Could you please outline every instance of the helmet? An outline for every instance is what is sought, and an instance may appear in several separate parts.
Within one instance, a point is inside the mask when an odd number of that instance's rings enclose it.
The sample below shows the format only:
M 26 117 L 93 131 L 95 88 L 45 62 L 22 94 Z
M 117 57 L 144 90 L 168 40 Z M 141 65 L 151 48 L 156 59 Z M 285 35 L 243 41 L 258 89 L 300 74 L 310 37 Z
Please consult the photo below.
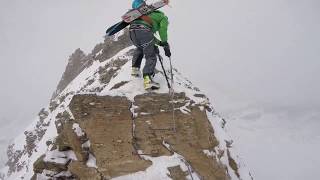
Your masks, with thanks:
M 132 4 L 132 8 L 136 9 L 140 7 L 144 2 L 144 0 L 134 0 Z

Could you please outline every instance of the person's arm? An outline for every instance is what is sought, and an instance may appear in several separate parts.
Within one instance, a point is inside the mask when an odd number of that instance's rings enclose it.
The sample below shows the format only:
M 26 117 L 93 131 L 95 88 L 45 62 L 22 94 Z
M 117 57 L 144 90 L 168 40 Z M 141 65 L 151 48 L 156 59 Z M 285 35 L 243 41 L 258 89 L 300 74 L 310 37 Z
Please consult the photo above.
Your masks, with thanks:
M 168 28 L 169 22 L 167 17 L 163 14 L 162 13 L 163 18 L 162 16 L 160 23 L 160 27 L 159 31 L 160 39 L 162 42 L 167 42 L 168 40 Z
M 158 44 L 161 42 L 167 42 L 168 40 L 168 27 L 169 23 L 168 18 L 164 13 L 158 10 L 152 13 L 151 12 L 151 17 L 153 21 L 153 23 L 156 23 L 155 27 L 157 27 L 156 30 L 157 31 L 158 31 L 160 37 L 160 41 L 156 40 L 156 42 L 158 41 L 157 45 Z

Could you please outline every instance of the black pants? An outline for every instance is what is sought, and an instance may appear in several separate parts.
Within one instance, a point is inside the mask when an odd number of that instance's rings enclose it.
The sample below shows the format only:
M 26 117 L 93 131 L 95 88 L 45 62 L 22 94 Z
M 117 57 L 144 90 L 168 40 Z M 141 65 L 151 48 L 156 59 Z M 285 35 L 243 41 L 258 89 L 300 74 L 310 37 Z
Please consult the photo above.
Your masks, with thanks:
M 155 42 L 153 33 L 151 30 L 144 28 L 138 29 L 140 28 L 136 28 L 134 29 L 130 29 L 130 36 L 131 40 L 136 47 L 133 57 L 132 62 L 132 67 L 135 67 L 140 68 L 143 57 L 145 56 L 146 61 L 145 65 L 143 69 L 143 75 L 153 75 L 156 66 L 157 60 Z

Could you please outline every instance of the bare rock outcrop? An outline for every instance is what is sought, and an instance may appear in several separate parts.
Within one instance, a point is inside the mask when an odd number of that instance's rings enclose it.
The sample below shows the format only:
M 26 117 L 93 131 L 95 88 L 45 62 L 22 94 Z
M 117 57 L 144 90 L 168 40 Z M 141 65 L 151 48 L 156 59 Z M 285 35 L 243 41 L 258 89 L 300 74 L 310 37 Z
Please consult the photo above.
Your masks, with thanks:
M 135 138 L 136 147 L 143 151 L 144 153 L 156 156 L 168 155 L 172 151 L 182 155 L 191 166 L 202 178 L 216 180 L 229 179 L 224 166 L 217 162 L 219 160 L 212 157 L 208 157 L 204 152 L 205 150 L 214 151 L 214 149 L 219 143 L 214 135 L 214 131 L 209 121 L 205 110 L 187 97 L 186 97 L 184 93 L 177 94 L 174 99 L 177 99 L 174 104 L 175 111 L 173 122 L 173 113 L 168 94 L 155 94 L 147 94 L 136 96 L 134 104 L 137 108 L 134 110 L 137 115 L 134 121 L 135 123 Z M 170 145 L 170 149 L 164 146 L 164 142 Z M 175 125 L 176 132 L 172 131 Z
M 112 57 L 125 48 L 126 48 L 132 45 L 129 34 L 129 30 L 125 28 L 124 33 L 117 37 L 106 37 L 104 43 L 101 43 L 97 45 L 96 46 L 91 53 L 95 55 L 94 59 L 99 60 L 101 62 L 102 62 Z
M 134 150 L 132 144 L 132 115 L 129 109 L 131 103 L 125 97 L 108 97 L 110 96 L 103 97 L 88 95 L 76 95 L 73 99 L 70 105 L 70 108 L 74 116 L 76 121 L 87 135 L 91 145 L 90 150 L 97 160 L 98 171 L 102 173 L 104 177 L 109 178 L 120 176 L 144 170 L 151 165 L 151 162 L 144 160 L 133 154 Z
M 72 100 L 69 106 L 74 119 L 71 119 L 67 112 L 57 115 L 57 129 L 59 134 L 54 143 L 52 150 L 63 153 L 71 151 L 75 154 L 76 158 L 66 157 L 65 164 L 60 164 L 55 167 L 56 163 L 43 161 L 45 156 L 51 156 L 47 154 L 39 159 L 34 165 L 34 170 L 36 174 L 43 174 L 44 170 L 57 174 L 65 172 L 71 173 L 64 178 L 89 179 L 95 179 L 99 180 L 112 178 L 130 174 L 145 170 L 152 165 L 152 162 L 144 159 L 143 154 L 151 157 L 172 156 L 175 152 L 184 157 L 186 162 L 198 175 L 204 179 L 217 180 L 228 180 L 229 177 L 225 166 L 220 163 L 216 157 L 206 155 L 204 151 L 215 151 L 215 147 L 219 144 L 218 140 L 215 138 L 214 131 L 208 120 L 205 109 L 202 105 L 196 103 L 189 98 L 183 93 L 176 94 L 174 104 L 174 108 L 175 122 L 172 118 L 173 113 L 168 94 L 164 94 L 148 93 L 149 94 L 138 95 L 134 98 L 134 102 L 129 101 L 126 97 L 120 97 L 88 95 L 75 95 Z M 168 176 L 174 179 L 186 179 L 190 172 L 182 170 L 180 166 L 168 167 L 169 172 Z M 94 161 L 94 164 L 88 163 Z
M 75 78 L 87 67 L 91 66 L 94 61 L 98 61 L 103 62 L 117 54 L 119 51 L 132 45 L 128 33 L 129 33 L 128 29 L 125 29 L 123 34 L 116 37 L 106 37 L 103 43 L 97 44 L 91 53 L 87 55 L 80 49 L 75 50 L 75 52 L 68 58 L 68 63 L 60 81 L 59 82 L 57 87 L 55 91 L 52 96 L 52 100 L 56 98 L 68 85 Z M 104 74 L 105 77 L 102 77 L 101 81 L 108 81 L 107 76 L 111 78 L 113 76 L 108 76 L 109 74 L 113 75 L 116 69 L 108 69 L 107 74 Z M 51 110 L 54 110 L 55 106 L 53 104 Z M 114 61 L 117 62 L 119 61 Z
M 58 84 L 57 88 L 53 95 L 52 99 L 54 99 L 58 94 L 64 90 L 67 86 L 85 67 L 85 63 L 87 63 L 89 57 L 80 49 L 78 49 L 69 57 L 68 62 L 68 63 L 60 81 Z

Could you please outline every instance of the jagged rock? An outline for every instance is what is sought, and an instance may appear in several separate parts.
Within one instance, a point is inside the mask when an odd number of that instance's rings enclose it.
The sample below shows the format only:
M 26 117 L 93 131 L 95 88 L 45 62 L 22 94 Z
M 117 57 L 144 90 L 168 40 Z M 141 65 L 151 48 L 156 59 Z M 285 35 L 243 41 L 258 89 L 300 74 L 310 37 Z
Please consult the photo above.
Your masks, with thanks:
M 62 131 L 58 136 L 55 141 L 55 145 L 58 149 L 60 151 L 65 151 L 72 150 L 71 146 L 69 142 L 68 136 L 66 131 Z
M 26 137 L 26 143 L 25 148 L 27 152 L 29 157 L 33 154 L 32 153 L 36 147 L 35 141 L 37 140 L 37 135 L 36 135 L 32 132 L 25 131 L 25 133 L 24 133 Z
M 229 150 L 227 150 L 227 154 L 230 167 L 232 168 L 238 178 L 240 178 L 239 169 L 237 164 L 235 160 L 232 158 Z
M 185 177 L 189 174 L 185 172 L 184 173 L 180 166 L 175 166 L 173 167 L 168 167 L 169 173 L 170 171 L 170 175 L 169 177 L 173 180 L 184 180 L 188 179 Z
M 70 104 L 70 108 L 75 118 L 75 120 L 86 133 L 91 143 L 90 149 L 97 160 L 98 171 L 102 173 L 104 177 L 115 177 L 128 174 L 135 172 L 144 170 L 151 165 L 151 162 L 143 160 L 138 157 L 133 155 L 134 150 L 132 146 L 132 125 L 131 112 L 128 110 L 131 104 L 125 97 L 112 97 L 108 96 L 102 97 L 91 95 L 75 95 Z M 120 139 L 122 143 L 118 143 Z
M 86 56 L 86 55 L 81 49 L 77 49 L 69 58 L 67 66 L 59 83 L 57 87 L 57 89 L 53 95 L 52 99 L 53 99 L 61 92 L 62 92 L 69 83 L 85 68 L 85 64 L 90 60 L 90 58 Z
M 54 143 L 50 140 L 49 140 L 45 142 L 47 143 L 46 144 L 48 147 Z
M 53 100 L 50 102 L 49 109 L 51 112 L 55 110 L 59 105 L 60 104 L 56 101 Z
M 62 112 L 64 113 L 58 113 L 56 117 L 55 116 L 56 120 L 55 123 L 57 130 L 57 131 L 59 135 L 62 131 L 64 126 L 63 125 L 67 122 L 71 120 L 71 118 L 70 114 L 66 111 Z
M 60 151 L 64 151 L 73 150 L 75 153 L 78 160 L 82 162 L 86 162 L 88 160 L 89 152 L 82 148 L 82 144 L 86 141 L 83 139 L 87 139 L 84 137 L 78 137 L 76 133 L 74 132 L 73 127 L 74 122 L 70 121 L 72 122 L 67 122 L 63 124 L 63 128 L 61 132 L 59 134 L 56 140 L 56 145 L 58 146 L 58 150 Z
M 129 60 L 126 59 L 119 59 L 121 58 L 113 60 L 105 66 L 100 68 L 98 72 L 99 72 L 100 76 L 100 81 L 102 84 L 106 84 L 115 76 L 117 71 Z
M 19 161 L 22 156 L 23 156 L 24 152 L 20 150 L 14 150 L 14 144 L 10 144 L 7 151 L 8 160 L 6 164 L 7 165 L 9 169 L 8 171 L 8 175 L 10 175 L 14 172 L 20 171 L 22 169 L 24 164 L 21 164 Z
M 19 171 L 25 166 L 26 162 L 19 162 L 20 158 L 24 155 L 27 154 L 29 158 L 36 150 L 36 143 L 42 139 L 50 123 L 50 121 L 45 121 L 45 120 L 48 116 L 48 112 L 43 109 L 42 109 L 38 115 L 39 115 L 39 119 L 36 123 L 35 129 L 32 131 L 26 131 L 24 132 L 25 138 L 25 144 L 23 149 L 21 150 L 15 150 L 14 147 L 15 145 L 13 144 L 9 146 L 7 151 L 8 159 L 7 163 L 5 164 L 9 167 L 8 174 L 9 175 L 10 175 L 14 172 Z
M 44 120 L 49 116 L 45 114 L 43 114 L 40 118 L 36 125 L 35 133 L 38 141 L 40 141 L 43 137 L 44 136 L 48 126 L 50 125 L 50 121 L 45 122 Z M 46 113 L 48 112 L 43 112 Z
M 123 86 L 129 82 L 130 81 L 123 81 L 121 82 L 116 84 L 109 90 L 112 90 L 120 88 L 122 86 Z
M 42 155 L 41 157 L 37 159 L 37 160 L 33 165 L 33 169 L 35 173 L 42 173 L 45 168 L 45 166 L 43 162 L 43 160 L 45 156 L 46 155 Z
M 174 126 L 172 118 L 172 108 L 169 102 L 170 100 L 167 94 L 143 94 L 135 97 L 135 101 L 134 105 L 138 107 L 134 110 L 138 115 L 135 119 L 135 136 L 137 147 L 145 153 L 148 154 L 152 154 L 152 151 L 157 151 L 159 156 L 168 155 L 169 151 L 163 144 L 163 142 L 167 142 L 171 147 L 174 152 L 176 152 L 186 158 L 186 159 L 198 174 L 205 179 L 220 180 L 229 178 L 224 166 L 219 163 L 217 159 L 207 157 L 203 152 L 205 150 L 213 150 L 219 143 L 215 137 L 213 129 L 210 124 L 205 112 L 200 110 L 198 106 L 190 103 L 191 101 L 183 94 L 178 94 L 176 98 L 178 101 L 174 107 L 182 110 L 175 110 L 175 119 L 177 131 L 175 132 L 171 130 Z
M 98 52 L 101 51 L 102 53 L 97 55 L 95 58 L 102 62 L 112 57 L 121 50 L 132 45 L 132 43 L 129 37 L 129 30 L 127 29 L 125 29 L 123 34 L 116 39 L 116 40 L 111 37 L 112 38 L 106 37 L 106 38 L 103 45 L 100 44 L 95 47 L 94 52 Z
M 195 97 L 204 98 L 208 98 L 203 94 L 194 94 Z
M 56 140 L 54 145 L 57 146 L 58 150 L 60 151 L 64 151 L 73 150 L 75 153 L 79 161 L 83 162 L 87 161 L 88 157 L 88 151 L 82 147 L 82 143 L 83 144 L 88 140 L 85 134 L 84 135 L 79 137 L 74 130 L 74 126 L 73 128 L 75 122 L 67 111 L 62 112 L 64 113 L 59 113 L 56 117 L 57 121 L 56 122 L 56 126 L 58 134 L 59 134 Z
M 31 180 L 45 180 L 43 179 L 48 180 L 46 179 L 51 180 L 75 180 L 75 178 L 70 172 L 64 171 L 63 171 L 59 173 L 47 171 L 40 174 L 34 174 L 31 178 Z
M 40 122 L 44 122 L 42 121 L 47 118 L 49 114 L 49 112 L 44 109 L 46 108 L 40 109 L 42 110 L 38 113 L 39 119 L 40 117 Z
M 58 173 L 61 172 L 66 171 L 68 170 L 67 165 L 68 164 L 59 164 L 51 162 L 46 162 L 44 161 L 45 155 L 42 155 L 33 165 L 33 169 L 35 173 L 41 174 L 44 171 L 42 170 L 47 170 Z
M 90 180 L 103 180 L 103 176 L 94 168 L 90 168 L 86 166 L 86 165 L 81 162 L 75 161 L 76 162 L 71 162 L 68 167 L 69 171 L 77 178 L 75 179 Z
M 104 43 L 101 43 L 97 45 L 96 46 L 92 52 L 92 54 L 86 55 L 81 49 L 77 49 L 69 58 L 67 66 L 59 83 L 55 91 L 52 96 L 52 99 L 56 98 L 66 87 L 84 68 L 88 67 L 92 64 L 94 60 L 98 60 L 102 62 L 112 57 L 121 50 L 132 45 L 128 33 L 128 29 L 124 30 L 124 34 L 120 36 L 116 39 L 108 38 L 105 39 Z

